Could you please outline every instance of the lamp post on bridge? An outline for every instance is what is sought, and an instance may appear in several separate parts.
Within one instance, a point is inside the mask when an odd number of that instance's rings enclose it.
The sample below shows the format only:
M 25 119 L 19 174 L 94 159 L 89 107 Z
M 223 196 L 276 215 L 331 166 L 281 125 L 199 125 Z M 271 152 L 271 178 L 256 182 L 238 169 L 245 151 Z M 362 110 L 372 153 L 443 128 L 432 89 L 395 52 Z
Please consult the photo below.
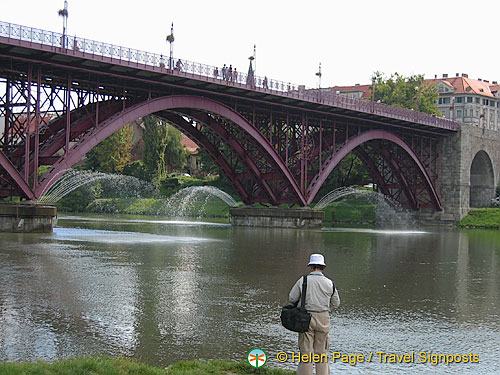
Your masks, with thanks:
M 321 100 L 321 79 L 322 75 L 321 68 L 321 61 L 319 64 L 319 68 L 318 72 L 315 73 L 316 76 L 318 76 L 318 100 Z
M 67 0 L 65 0 L 64 3 L 64 8 L 59 10 L 58 13 L 58 15 L 63 17 L 63 28 L 62 43 L 62 48 L 65 48 L 66 46 L 65 40 L 66 40 L 67 27 L 68 9 L 68 4 Z
M 171 33 L 166 37 L 166 41 L 170 44 L 170 49 L 169 66 L 170 71 L 173 67 L 173 43 L 175 39 L 174 36 L 173 23 L 172 21 L 171 28 Z

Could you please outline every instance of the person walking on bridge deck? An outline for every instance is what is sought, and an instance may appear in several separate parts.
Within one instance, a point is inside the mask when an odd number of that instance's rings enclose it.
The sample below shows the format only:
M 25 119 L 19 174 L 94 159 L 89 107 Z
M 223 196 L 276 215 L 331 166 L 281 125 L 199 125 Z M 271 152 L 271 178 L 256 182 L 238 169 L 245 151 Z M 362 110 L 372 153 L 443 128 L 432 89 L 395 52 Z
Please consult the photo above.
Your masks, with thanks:
M 307 276 L 307 283 L 305 301 L 305 308 L 311 315 L 311 319 L 308 331 L 299 334 L 299 348 L 301 355 L 312 353 L 320 355 L 325 354 L 328 359 L 330 319 L 329 313 L 331 308 L 337 308 L 340 304 L 340 298 L 334 282 L 328 278 L 322 273 L 326 266 L 323 254 L 312 254 L 308 265 L 310 272 Z M 301 297 L 303 280 L 302 276 L 294 285 L 289 294 L 289 299 L 292 304 L 298 303 Z M 297 375 L 313 375 L 313 362 L 300 362 L 297 371 Z M 328 361 L 316 363 L 316 375 L 329 375 L 329 366 Z

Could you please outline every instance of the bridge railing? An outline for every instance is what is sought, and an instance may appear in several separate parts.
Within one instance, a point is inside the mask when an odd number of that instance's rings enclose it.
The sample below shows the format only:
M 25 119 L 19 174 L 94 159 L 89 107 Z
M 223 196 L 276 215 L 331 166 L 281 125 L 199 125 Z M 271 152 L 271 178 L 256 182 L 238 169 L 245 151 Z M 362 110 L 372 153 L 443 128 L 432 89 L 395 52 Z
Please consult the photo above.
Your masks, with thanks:
M 192 76 L 199 79 L 215 81 L 222 84 L 233 85 L 290 97 L 363 112 L 409 121 L 452 130 L 457 130 L 459 126 L 456 122 L 436 116 L 380 103 L 376 103 L 361 99 L 350 98 L 336 93 L 307 88 L 305 86 L 259 76 L 249 75 L 239 71 L 235 75 L 235 68 L 230 73 L 229 69 L 223 72 L 223 68 L 176 58 L 171 58 L 162 55 L 82 38 L 4 22 L 0 22 L 0 36 L 60 48 L 67 53 L 74 51 L 140 64 L 147 66 L 160 68 L 169 74 Z

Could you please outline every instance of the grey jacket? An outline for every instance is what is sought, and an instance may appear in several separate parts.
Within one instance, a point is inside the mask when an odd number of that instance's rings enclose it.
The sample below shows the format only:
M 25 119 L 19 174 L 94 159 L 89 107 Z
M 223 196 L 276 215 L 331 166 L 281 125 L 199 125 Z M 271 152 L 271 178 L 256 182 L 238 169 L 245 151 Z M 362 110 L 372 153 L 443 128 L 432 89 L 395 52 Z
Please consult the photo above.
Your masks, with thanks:
M 333 282 L 325 276 L 319 271 L 312 271 L 307 278 L 307 287 L 306 292 L 305 307 L 307 311 L 316 312 L 330 311 L 331 308 L 337 308 L 340 304 L 340 299 L 337 289 L 333 290 Z M 301 277 L 293 286 L 289 294 L 289 301 L 294 304 L 301 299 L 303 278 Z

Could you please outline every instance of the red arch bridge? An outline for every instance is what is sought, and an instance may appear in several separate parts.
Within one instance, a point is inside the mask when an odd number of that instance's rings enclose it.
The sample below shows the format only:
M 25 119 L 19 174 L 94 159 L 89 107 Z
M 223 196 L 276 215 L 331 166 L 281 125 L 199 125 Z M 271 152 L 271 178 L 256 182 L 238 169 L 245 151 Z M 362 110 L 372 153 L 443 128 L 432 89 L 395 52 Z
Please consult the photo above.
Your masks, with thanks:
M 446 119 L 363 100 L 354 99 L 293 84 L 240 73 L 230 77 L 210 66 L 177 59 L 165 59 L 159 55 L 51 32 L 0 22 L 0 125 L 2 129 L 0 141 L 0 197 L 18 196 L 28 200 L 37 200 L 70 168 L 98 143 L 131 121 L 150 114 L 161 117 L 185 134 L 205 150 L 232 184 L 243 202 L 275 205 L 286 203 L 307 206 L 312 202 L 328 175 L 348 153 L 354 152 L 367 167 L 381 192 L 411 209 L 430 207 L 436 210 L 442 210 L 439 194 L 440 180 L 440 140 L 458 131 L 457 124 Z M 43 164 L 51 168 L 42 177 L 36 173 Z

